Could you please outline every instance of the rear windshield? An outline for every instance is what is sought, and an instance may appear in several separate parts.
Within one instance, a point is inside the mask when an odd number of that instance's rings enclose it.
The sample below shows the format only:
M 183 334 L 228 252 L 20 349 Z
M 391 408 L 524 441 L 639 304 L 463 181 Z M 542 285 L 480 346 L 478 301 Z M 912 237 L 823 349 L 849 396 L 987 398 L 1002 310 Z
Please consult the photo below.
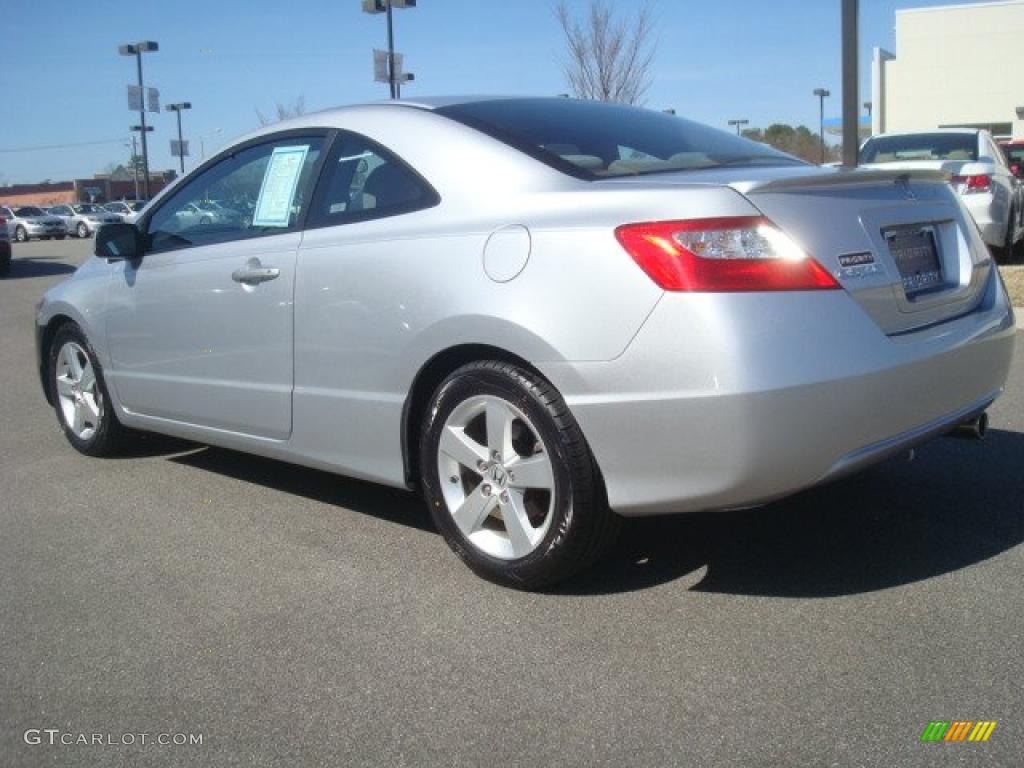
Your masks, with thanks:
M 93 204 L 80 204 L 82 205 L 75 206 L 75 210 L 80 213 L 101 213 L 105 212 L 101 206 Z
M 921 160 L 949 160 L 976 161 L 978 157 L 977 145 L 978 143 L 976 134 L 940 133 L 920 134 L 876 137 L 868 140 L 861 151 L 861 163 L 879 163 Z
M 437 113 L 471 126 L 573 176 L 589 179 L 628 176 L 733 166 L 770 165 L 801 165 L 803 161 L 758 143 L 684 119 L 658 112 L 622 105 L 567 99 L 510 99 L 457 104 L 436 109 Z

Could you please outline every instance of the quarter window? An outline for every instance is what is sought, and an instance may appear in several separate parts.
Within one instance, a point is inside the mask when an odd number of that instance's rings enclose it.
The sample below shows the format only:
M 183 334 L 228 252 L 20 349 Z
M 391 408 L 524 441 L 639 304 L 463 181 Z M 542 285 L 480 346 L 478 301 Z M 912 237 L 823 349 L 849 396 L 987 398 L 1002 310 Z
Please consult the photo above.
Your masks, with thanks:
M 313 174 L 324 142 L 320 135 L 283 139 L 245 148 L 229 155 L 176 190 L 153 214 L 147 226 L 148 250 L 159 251 L 239 240 L 291 231 L 297 226 L 314 179 Z
M 313 206 L 311 226 L 327 226 L 403 214 L 436 205 L 439 199 L 435 191 L 421 178 L 398 158 L 367 139 L 353 134 L 342 134 L 338 139 L 327 161 Z

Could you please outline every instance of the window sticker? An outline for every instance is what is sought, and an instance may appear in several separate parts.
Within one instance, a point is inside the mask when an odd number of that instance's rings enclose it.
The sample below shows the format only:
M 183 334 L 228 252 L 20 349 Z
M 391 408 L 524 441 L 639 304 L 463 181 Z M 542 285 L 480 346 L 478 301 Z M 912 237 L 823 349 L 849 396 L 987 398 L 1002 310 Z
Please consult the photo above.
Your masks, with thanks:
M 274 227 L 285 227 L 289 225 L 293 201 L 299 177 L 310 145 L 297 146 L 277 147 L 273 151 L 263 179 L 253 218 L 253 226 Z

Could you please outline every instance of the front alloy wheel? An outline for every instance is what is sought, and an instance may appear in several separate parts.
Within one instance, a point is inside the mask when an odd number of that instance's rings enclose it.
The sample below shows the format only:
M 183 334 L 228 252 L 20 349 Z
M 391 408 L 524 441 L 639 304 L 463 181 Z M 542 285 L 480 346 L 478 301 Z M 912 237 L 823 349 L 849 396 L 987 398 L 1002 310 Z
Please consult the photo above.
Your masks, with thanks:
M 79 440 L 88 441 L 94 436 L 101 423 L 102 396 L 97 387 L 97 382 L 94 368 L 83 348 L 74 341 L 66 341 L 58 352 L 55 379 L 57 397 L 64 421 L 68 428 Z
M 88 455 L 101 456 L 116 453 L 126 441 L 128 433 L 118 420 L 111 404 L 97 356 L 79 326 L 70 322 L 57 329 L 49 348 L 49 377 L 53 402 L 58 421 L 71 445 L 77 450 Z
M 421 485 L 435 523 L 451 548 L 478 574 L 496 582 L 524 589 L 537 589 L 571 576 L 594 561 L 613 540 L 619 518 L 608 508 L 599 471 L 577 423 L 557 390 L 535 372 L 505 361 L 483 361 L 468 364 L 451 373 L 439 386 L 427 407 L 421 432 L 420 465 Z

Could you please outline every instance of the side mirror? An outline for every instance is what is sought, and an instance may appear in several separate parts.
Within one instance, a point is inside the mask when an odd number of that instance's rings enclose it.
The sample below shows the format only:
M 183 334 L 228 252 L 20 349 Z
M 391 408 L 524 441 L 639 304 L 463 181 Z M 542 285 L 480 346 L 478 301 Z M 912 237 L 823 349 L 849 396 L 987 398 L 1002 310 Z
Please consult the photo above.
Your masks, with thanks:
M 95 237 L 94 252 L 96 256 L 113 261 L 124 260 L 133 260 L 141 257 L 145 251 L 143 235 L 135 225 L 122 222 L 105 224 L 97 230 Z

